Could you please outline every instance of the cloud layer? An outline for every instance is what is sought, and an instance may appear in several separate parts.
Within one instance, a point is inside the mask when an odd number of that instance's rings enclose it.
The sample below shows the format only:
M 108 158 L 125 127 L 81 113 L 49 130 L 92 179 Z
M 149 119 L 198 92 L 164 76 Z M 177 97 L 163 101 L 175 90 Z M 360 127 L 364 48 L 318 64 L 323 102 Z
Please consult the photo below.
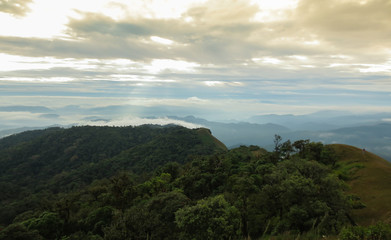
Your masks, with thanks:
M 22 105 L 33 104 L 41 106 L 52 105 L 56 102 L 62 106 L 73 104 L 82 106 L 135 105 L 141 107 L 188 108 L 190 112 L 217 115 L 224 118 L 256 115 L 260 113 L 302 113 L 325 109 L 334 109 L 360 111 L 391 111 L 391 44 L 390 40 L 391 18 L 391 2 L 386 0 L 332 0 L 328 1 L 294 0 L 277 1 L 217 0 L 191 1 L 187 2 L 161 1 L 132 2 L 116 0 L 99 0 L 93 7 L 70 1 L 67 9 L 63 9 L 65 22 L 49 38 L 47 33 L 41 36 L 28 37 L 11 30 L 0 30 L 0 62 L 2 66 L 0 78 L 0 96 L 3 107 L 17 101 Z M 29 19 L 46 4 L 44 0 L 21 1 L 0 1 L 0 10 L 4 19 Z
M 17 16 L 24 16 L 26 13 L 30 11 L 30 9 L 28 5 L 33 1 L 31 0 L 11 0 L 13 1 L 7 0 L 0 0 L 0 12 L 8 13 Z

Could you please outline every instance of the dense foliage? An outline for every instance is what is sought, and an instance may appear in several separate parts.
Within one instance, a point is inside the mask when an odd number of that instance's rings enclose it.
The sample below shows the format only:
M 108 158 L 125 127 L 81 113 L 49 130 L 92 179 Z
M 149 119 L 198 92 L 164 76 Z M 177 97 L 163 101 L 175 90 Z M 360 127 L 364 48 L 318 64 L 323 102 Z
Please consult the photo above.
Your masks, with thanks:
M 176 126 L 164 126 L 145 125 L 138 127 L 73 127 L 68 129 L 56 128 L 27 132 L 6 138 L 0 140 L 0 224 L 9 224 L 16 215 L 32 209 L 48 209 L 54 200 L 56 194 L 67 193 L 79 190 L 89 185 L 95 180 L 112 177 L 120 171 L 127 171 L 137 174 L 139 178 L 147 179 L 157 167 L 169 162 L 176 162 L 183 163 L 198 155 L 207 155 L 226 150 L 225 146 L 212 137 L 207 129 L 192 130 Z
M 66 129 L 53 129 L 40 132 L 37 137 L 24 139 L 20 135 L 12 144 L 0 143 L 0 163 L 2 167 L 0 178 L 1 200 L 0 214 L 1 218 L 0 239 L 111 239 L 241 239 L 249 237 L 253 239 L 289 232 L 296 235 L 311 231 L 321 234 L 337 234 L 350 223 L 351 198 L 345 194 L 345 184 L 332 172 L 337 157 L 329 146 L 304 140 L 292 143 L 288 141 L 282 142 L 280 137 L 276 135 L 274 151 L 269 152 L 256 146 L 243 146 L 228 151 L 204 129 L 193 130 L 177 127 L 142 126 L 137 128 L 81 127 Z
M 341 240 L 387 240 L 391 239 L 391 226 L 381 222 L 378 223 L 367 227 L 359 226 L 353 226 L 347 227 L 343 229 L 342 230 L 339 235 Z

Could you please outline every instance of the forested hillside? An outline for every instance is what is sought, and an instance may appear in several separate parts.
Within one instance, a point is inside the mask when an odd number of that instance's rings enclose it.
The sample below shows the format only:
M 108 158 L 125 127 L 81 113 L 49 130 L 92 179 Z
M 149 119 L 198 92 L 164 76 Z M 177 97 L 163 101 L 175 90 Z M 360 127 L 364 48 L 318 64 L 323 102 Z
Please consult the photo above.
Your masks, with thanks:
M 146 177 L 157 167 L 170 162 L 184 163 L 197 155 L 206 155 L 226 150 L 225 146 L 213 138 L 206 129 L 190 130 L 182 127 L 172 126 L 161 127 L 157 126 L 142 126 L 140 127 L 74 127 L 69 129 L 55 128 L 26 132 L 5 138 L 0 140 L 0 202 L 0 223 L 5 224 L 10 222 L 15 215 L 20 213 L 44 202 L 41 195 L 56 193 L 67 192 L 80 189 L 95 180 L 110 177 L 121 171 L 128 171 Z
M 274 150 L 270 152 L 256 146 L 243 146 L 229 150 L 205 129 L 188 129 L 176 126 L 147 126 L 137 127 L 75 127 L 68 129 L 54 128 L 23 133 L 0 140 L 0 239 L 204 239 L 267 239 L 272 235 L 284 239 L 317 239 L 323 236 L 331 239 L 340 234 L 341 239 L 365 239 L 348 237 L 357 233 L 356 222 L 351 210 L 365 206 L 357 195 L 351 192 L 345 181 L 353 176 L 339 160 L 342 156 L 340 151 L 334 147 L 302 140 L 291 143 L 276 135 L 274 141 Z M 371 229 L 359 228 L 366 237 L 376 234 L 382 239 L 390 238 L 391 230 L 388 224 L 379 223 Z

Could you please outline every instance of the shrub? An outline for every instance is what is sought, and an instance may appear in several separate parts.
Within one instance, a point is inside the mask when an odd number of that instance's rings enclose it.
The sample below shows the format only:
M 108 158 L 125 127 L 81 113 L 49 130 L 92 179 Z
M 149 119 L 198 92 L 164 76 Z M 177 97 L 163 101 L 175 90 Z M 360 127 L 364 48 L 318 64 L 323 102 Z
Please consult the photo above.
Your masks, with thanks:
M 339 236 L 341 240 L 386 240 L 391 239 L 391 226 L 381 222 L 380 222 L 375 225 L 372 225 L 367 227 L 357 226 L 345 228 L 341 231 Z

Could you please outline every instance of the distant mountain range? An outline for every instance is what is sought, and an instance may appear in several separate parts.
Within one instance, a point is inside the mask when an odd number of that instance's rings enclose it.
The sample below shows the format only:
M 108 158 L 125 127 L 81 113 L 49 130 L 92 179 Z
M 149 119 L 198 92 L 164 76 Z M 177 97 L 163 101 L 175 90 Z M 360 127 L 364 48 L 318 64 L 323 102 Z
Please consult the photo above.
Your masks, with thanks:
M 214 135 L 229 147 L 235 147 L 239 145 L 258 145 L 270 150 L 273 146 L 274 134 L 280 135 L 285 140 L 289 140 L 294 141 L 302 139 L 308 139 L 329 144 L 338 143 L 352 145 L 366 149 L 390 161 L 391 161 L 391 123 L 375 120 L 381 118 L 386 118 L 388 114 L 380 114 L 375 117 L 368 116 L 364 118 L 350 116 L 332 117 L 341 120 L 333 122 L 337 123 L 333 129 L 329 123 L 323 130 L 316 130 L 322 127 L 322 122 L 312 122 L 307 130 L 300 130 L 296 127 L 299 126 L 299 118 L 303 119 L 306 117 L 298 117 L 290 115 L 279 116 L 263 116 L 264 119 L 268 119 L 274 123 L 251 123 L 245 122 L 229 123 L 213 122 L 191 116 L 185 117 L 184 118 L 171 116 L 170 118 L 202 125 L 211 130 Z M 290 127 L 297 126 L 294 128 L 289 128 L 286 126 L 275 123 L 289 123 L 288 119 L 292 119 Z M 347 124 L 348 119 L 352 119 L 350 127 L 338 127 Z M 347 121 L 342 121 L 341 119 L 345 119 Z M 361 121 L 363 125 L 359 125 Z
M 274 135 L 278 134 L 285 140 L 308 139 L 325 143 L 339 143 L 352 145 L 367 149 L 390 161 L 391 161 L 391 113 L 355 114 L 342 111 L 323 111 L 302 115 L 295 115 L 291 114 L 283 115 L 272 114 L 256 115 L 241 121 L 232 120 L 212 121 L 192 116 L 182 117 L 188 115 L 190 110 L 178 108 L 155 107 L 143 108 L 131 105 L 111 105 L 104 107 L 83 108 L 79 106 L 69 106 L 53 109 L 42 106 L 4 106 L 0 107 L 0 138 L 16 133 L 36 129 L 41 129 L 58 124 L 57 126 L 67 127 L 77 125 L 93 124 L 97 121 L 111 126 L 114 120 L 126 118 L 130 116 L 138 116 L 140 121 L 145 120 L 145 124 L 152 119 L 166 118 L 163 124 L 168 124 L 171 118 L 177 125 L 179 121 L 209 128 L 217 138 L 230 148 L 241 145 L 258 145 L 270 150 L 273 144 Z M 134 125 L 134 122 L 121 121 L 121 126 L 128 125 Z M 198 115 L 197 110 L 193 114 Z M 211 118 L 215 116 L 211 113 Z
M 291 130 L 281 125 L 270 123 L 262 124 L 250 123 L 246 122 L 230 123 L 215 122 L 209 121 L 191 116 L 186 117 L 182 118 L 173 116 L 170 116 L 169 118 L 197 124 L 204 126 L 212 131 L 213 135 L 222 141 L 226 146 L 231 147 L 242 145 L 252 145 L 266 146 L 272 143 L 275 134 L 283 135 L 287 133 Z
M 320 131 L 331 130 L 340 128 L 375 124 L 380 123 L 387 121 L 390 122 L 391 120 L 391 113 L 360 114 L 354 114 L 348 113 L 341 111 L 321 111 L 310 114 L 302 115 L 278 115 L 274 114 L 264 115 L 257 115 L 250 118 L 246 121 L 253 123 L 257 123 L 261 124 L 268 123 L 273 123 L 285 126 L 293 130 Z

